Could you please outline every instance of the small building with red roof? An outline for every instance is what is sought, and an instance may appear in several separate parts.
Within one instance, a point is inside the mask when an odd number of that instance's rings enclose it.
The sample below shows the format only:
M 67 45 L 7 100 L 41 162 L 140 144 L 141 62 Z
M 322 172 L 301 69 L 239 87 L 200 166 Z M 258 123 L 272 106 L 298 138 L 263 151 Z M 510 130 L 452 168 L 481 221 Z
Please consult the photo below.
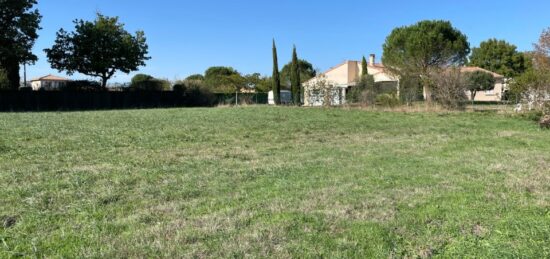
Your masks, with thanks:
M 52 74 L 32 79 L 30 82 L 31 84 L 32 90 L 52 90 L 57 89 L 67 84 L 67 82 L 71 81 L 70 79 L 64 78 L 59 76 L 51 75 Z

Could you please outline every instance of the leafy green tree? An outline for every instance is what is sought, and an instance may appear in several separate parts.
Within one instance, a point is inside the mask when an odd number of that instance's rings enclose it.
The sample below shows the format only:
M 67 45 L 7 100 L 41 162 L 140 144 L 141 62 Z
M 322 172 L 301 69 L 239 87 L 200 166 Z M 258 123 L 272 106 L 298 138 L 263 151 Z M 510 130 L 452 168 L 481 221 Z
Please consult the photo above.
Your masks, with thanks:
M 277 51 L 275 43 L 275 41 L 273 38 L 273 44 L 272 48 L 273 56 L 273 68 L 272 81 L 273 83 L 272 88 L 274 99 L 275 104 L 278 105 L 280 104 L 280 92 L 281 88 L 279 72 L 277 55 Z
M 301 101 L 300 100 L 300 92 L 301 84 L 300 75 L 300 71 L 298 63 L 298 59 L 295 45 L 293 49 L 293 50 L 291 66 L 291 89 L 293 104 L 295 105 L 299 105 Z
M 207 69 L 204 76 L 205 80 L 208 80 L 216 77 L 223 76 L 229 76 L 239 74 L 239 72 L 233 68 L 231 67 L 218 66 L 214 66 Z
M 317 75 L 317 71 L 313 68 L 313 65 L 309 62 L 305 60 L 301 59 L 298 59 L 297 63 L 298 63 L 299 72 L 301 84 L 309 80 Z M 282 84 L 282 86 L 287 86 L 287 87 L 291 85 L 291 73 L 292 61 L 290 61 L 290 62 L 284 65 L 280 72 L 280 76 Z
M 427 20 L 421 21 L 411 26 L 407 26 L 394 29 L 387 38 L 383 46 L 383 56 L 382 60 L 385 66 L 393 73 L 399 75 L 417 75 L 422 78 L 426 101 L 431 102 L 431 83 L 430 77 L 434 71 L 438 71 L 449 66 L 463 65 L 470 50 L 467 38 L 462 32 L 452 26 L 451 22 L 437 20 L 431 21 Z
M 247 75 L 244 76 L 245 80 L 245 84 L 250 88 L 252 88 L 256 90 L 256 92 L 260 92 L 264 93 L 269 91 L 271 89 L 272 81 L 271 83 L 271 78 L 262 76 L 258 73 L 255 73 Z
M 217 66 L 208 68 L 205 72 L 204 80 L 207 88 L 213 92 L 222 93 L 234 93 L 244 87 L 245 87 L 245 80 L 238 71 L 230 67 Z
M 5 70 L 1 68 L 0 69 L 0 90 L 7 90 L 11 89 L 10 84 L 10 80 L 9 82 L 8 76 Z
M 470 72 L 466 74 L 466 87 L 470 93 L 472 102 L 473 102 L 478 91 L 483 91 L 493 89 L 495 85 L 495 79 L 493 75 L 489 73 L 481 71 L 473 71 L 475 72 Z
M 4 70 L 8 81 L 9 89 L 18 89 L 20 81 L 19 71 L 21 64 L 25 63 L 33 65 L 37 58 L 32 52 L 32 48 L 38 36 L 37 32 L 40 28 L 39 24 L 41 20 L 41 16 L 38 10 L 32 8 L 37 4 L 36 0 L 0 0 L 0 68 Z
M 489 40 L 482 42 L 479 47 L 472 49 L 472 53 L 470 57 L 469 65 L 476 66 L 501 74 L 507 77 L 514 77 L 526 71 L 528 65 L 524 54 L 517 51 L 517 47 L 503 40 L 489 39 Z
M 185 79 L 188 80 L 201 80 L 201 81 L 205 79 L 203 75 L 199 74 L 194 74 L 189 76 Z
M 137 74 L 131 78 L 131 84 L 136 85 L 134 84 L 139 84 L 141 82 L 152 80 L 154 79 L 154 77 L 146 74 Z
M 74 20 L 75 30 L 76 31 L 69 33 L 62 29 L 58 31 L 55 43 L 50 49 L 45 49 L 49 61 L 52 67 L 60 71 L 65 71 L 70 75 L 78 72 L 89 76 L 101 78 L 102 88 L 106 89 L 107 81 L 118 71 L 125 73 L 138 70 L 138 67 L 145 65 L 145 61 L 151 59 L 147 55 L 148 51 L 148 47 L 143 31 L 138 31 L 133 35 L 126 31 L 123 24 L 119 22 L 118 17 L 109 17 L 98 14 L 96 20 L 92 22 L 80 20 Z
M 537 69 L 533 68 L 528 70 L 513 80 L 510 85 L 510 93 L 520 98 L 522 97 L 529 101 L 533 101 L 539 104 L 539 107 L 546 101 L 547 95 L 550 91 L 550 73 L 544 69 Z
M 171 89 L 171 84 L 168 80 L 158 79 L 146 74 L 137 74 L 131 79 L 130 89 L 134 90 L 143 91 L 166 91 Z

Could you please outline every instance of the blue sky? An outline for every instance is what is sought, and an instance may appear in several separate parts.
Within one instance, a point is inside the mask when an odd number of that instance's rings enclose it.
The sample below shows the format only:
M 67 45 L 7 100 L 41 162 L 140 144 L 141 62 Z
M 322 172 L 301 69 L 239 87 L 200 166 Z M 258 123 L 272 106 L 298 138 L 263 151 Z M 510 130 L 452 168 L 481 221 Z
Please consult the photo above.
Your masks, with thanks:
M 50 68 L 42 50 L 53 45 L 56 31 L 62 28 L 71 31 L 74 27 L 72 23 L 74 19 L 93 20 L 97 11 L 109 16 L 119 16 L 129 31 L 144 30 L 147 37 L 151 59 L 138 71 L 169 80 L 182 79 L 191 74 L 202 73 L 210 66 L 230 66 L 245 74 L 256 72 L 266 75 L 271 74 L 271 39 L 275 38 L 278 46 L 280 67 L 290 60 L 292 45 L 296 44 L 299 56 L 311 62 L 316 69 L 325 70 L 345 60 L 358 59 L 371 53 L 376 54 L 378 62 L 382 53 L 382 44 L 393 28 L 411 24 L 424 19 L 442 19 L 451 21 L 453 25 L 467 35 L 472 47 L 489 38 L 504 39 L 518 46 L 519 50 L 530 50 L 544 28 L 550 27 L 550 0 L 504 0 L 498 1 L 470 0 L 452 1 L 440 0 L 394 1 L 341 0 L 337 1 L 291 0 L 266 1 L 260 0 L 202 0 L 198 1 L 178 0 L 38 0 L 38 8 L 43 16 L 40 34 L 34 49 L 39 58 L 37 64 L 27 68 L 29 78 L 50 74 L 65 75 Z M 126 82 L 132 75 L 117 74 L 111 82 Z M 86 78 L 86 76 L 76 74 L 71 78 Z

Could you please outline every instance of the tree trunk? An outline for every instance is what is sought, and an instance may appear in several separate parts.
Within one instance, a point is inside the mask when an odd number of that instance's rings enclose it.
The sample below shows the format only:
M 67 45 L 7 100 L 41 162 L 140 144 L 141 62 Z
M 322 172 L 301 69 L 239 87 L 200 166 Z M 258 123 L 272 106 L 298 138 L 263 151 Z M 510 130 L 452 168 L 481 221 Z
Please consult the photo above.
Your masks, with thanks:
M 20 67 L 18 62 L 15 60 L 9 60 L 4 64 L 4 68 L 7 75 L 7 77 L 9 81 L 9 85 L 11 90 L 18 90 L 20 85 L 20 78 L 19 71 Z
M 108 78 L 105 76 L 103 77 L 102 78 L 102 85 L 101 83 L 102 90 L 107 90 L 107 82 Z
M 426 83 L 424 83 L 423 90 L 424 100 L 425 98 L 426 103 L 431 104 L 432 102 L 432 91 L 430 85 Z

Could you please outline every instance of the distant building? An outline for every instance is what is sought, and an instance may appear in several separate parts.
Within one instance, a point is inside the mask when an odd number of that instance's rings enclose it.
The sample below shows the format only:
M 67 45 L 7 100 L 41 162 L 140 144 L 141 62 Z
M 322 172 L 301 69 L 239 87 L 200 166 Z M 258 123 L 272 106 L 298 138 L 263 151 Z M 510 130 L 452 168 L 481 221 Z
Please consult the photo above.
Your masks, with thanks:
M 52 75 L 48 75 L 46 76 L 45 76 L 33 79 L 30 81 L 32 89 L 33 90 L 50 90 L 57 89 L 68 84 L 66 83 L 72 80 L 64 78 L 57 76 Z

